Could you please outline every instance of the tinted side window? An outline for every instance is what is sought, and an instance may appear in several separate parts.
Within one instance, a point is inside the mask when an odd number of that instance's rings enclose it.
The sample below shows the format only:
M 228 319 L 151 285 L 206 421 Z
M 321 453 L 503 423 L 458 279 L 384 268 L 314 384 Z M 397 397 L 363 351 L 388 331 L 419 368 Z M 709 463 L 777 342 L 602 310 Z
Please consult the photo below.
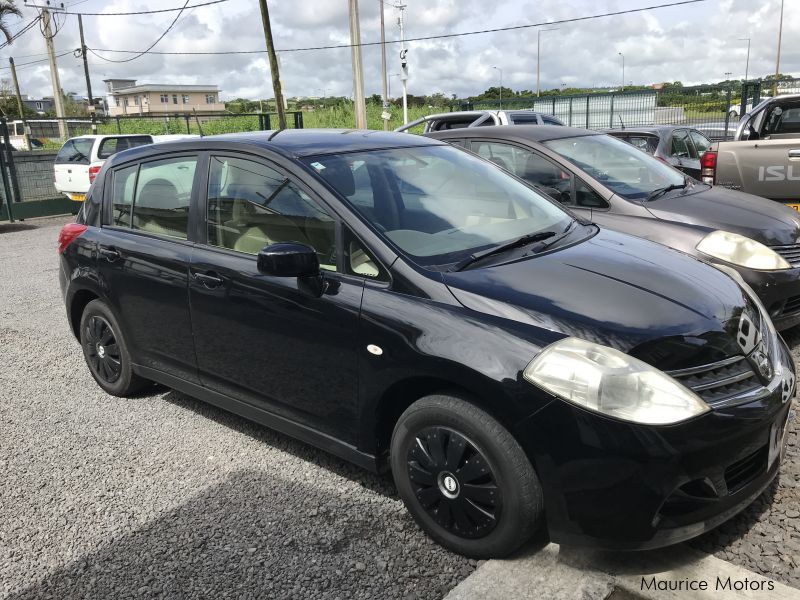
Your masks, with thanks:
M 260 163 L 244 159 L 225 157 L 212 157 L 208 185 L 208 244 L 256 255 L 263 247 L 274 243 L 291 241 L 304 243 L 316 249 L 321 267 L 328 270 L 336 270 L 335 237 L 335 221 L 326 211 L 290 180 L 277 171 Z
M 688 132 L 684 130 L 676 130 L 673 134 L 671 144 L 671 155 L 680 158 L 695 158 L 697 157 L 692 148 L 688 138 Z
M 538 125 L 539 123 L 536 113 L 524 114 L 526 113 L 514 113 L 512 119 L 514 124 L 523 124 Z
M 55 163 L 60 164 L 66 163 L 73 164 L 89 164 L 92 147 L 94 143 L 94 138 L 75 138 L 67 141 L 58 152 Z
M 710 140 L 700 133 L 696 131 L 691 131 L 690 136 L 693 143 L 697 152 L 698 156 L 702 155 L 711 145 Z
M 132 227 L 135 229 L 182 239 L 187 239 L 189 207 L 197 159 L 193 157 L 180 157 L 144 163 L 140 166 L 138 178 L 135 188 L 135 196 Z
M 152 138 L 149 136 L 138 136 L 134 137 L 114 137 L 103 139 L 100 144 L 98 151 L 98 158 L 105 159 L 118 152 L 132 148 L 152 143 Z
M 138 165 L 133 165 L 113 172 L 112 193 L 112 225 L 126 227 L 131 227 L 131 218 L 136 181 L 136 177 L 138 170 Z

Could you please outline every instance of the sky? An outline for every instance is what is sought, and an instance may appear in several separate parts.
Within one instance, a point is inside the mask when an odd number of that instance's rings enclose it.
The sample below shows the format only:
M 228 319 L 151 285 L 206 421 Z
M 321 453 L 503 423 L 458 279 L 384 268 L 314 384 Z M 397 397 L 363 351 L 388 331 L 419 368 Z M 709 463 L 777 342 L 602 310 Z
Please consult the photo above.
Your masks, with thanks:
M 671 81 L 695 84 L 745 76 L 747 42 L 738 38 L 751 38 L 750 77 L 775 73 L 780 0 L 707 0 L 694 4 L 557 25 L 558 29 L 541 33 L 541 88 L 546 89 L 568 86 L 618 86 L 622 79 L 622 53 L 625 59 L 625 83 L 642 84 Z M 408 91 L 412 94 L 474 95 L 500 83 L 515 90 L 536 88 L 537 27 L 509 31 L 408 43 L 409 78 Z M 671 0 L 406 0 L 406 38 L 411 38 L 548 22 L 662 4 Z M 126 63 L 113 63 L 89 53 L 89 66 L 94 96 L 102 95 L 106 78 L 130 78 L 142 83 L 217 84 L 223 98 L 267 98 L 273 96 L 266 54 L 198 56 L 148 55 Z M 153 50 L 176 52 L 195 51 L 265 50 L 265 43 L 257 0 L 229 0 L 224 3 L 185 11 L 172 29 Z M 347 0 L 268 0 L 276 49 L 281 50 L 350 43 Z M 278 53 L 285 96 L 350 96 L 352 92 L 351 50 L 337 49 Z M 175 12 L 135 16 L 84 16 L 86 46 L 97 49 L 143 50 L 156 40 L 175 17 Z M 23 64 L 46 59 L 45 40 L 36 27 L 0 51 L 0 65 L 15 57 L 22 94 L 34 97 L 53 95 L 48 63 Z M 781 72 L 800 76 L 800 0 L 785 0 Z M 182 0 L 64 0 L 69 12 L 102 13 L 181 7 Z M 82 95 L 86 93 L 82 61 L 70 53 L 58 59 L 62 89 Z M 362 43 L 380 40 L 379 0 L 359 0 Z M 366 94 L 381 93 L 379 44 L 362 48 Z M 68 52 L 80 46 L 76 16 L 61 16 L 63 23 L 55 38 L 56 53 Z M 387 40 L 399 40 L 397 0 L 384 0 Z M 16 32 L 36 16 L 36 9 L 22 5 L 23 17 L 7 20 L 11 30 Z M 399 73 L 399 43 L 387 44 L 388 73 Z M 400 95 L 400 79 L 390 76 L 391 96 Z M 99 55 L 116 61 L 133 55 L 97 51 Z M 0 67 L 0 78 L 10 78 L 8 67 Z M 189 0 L 190 6 L 204 0 Z

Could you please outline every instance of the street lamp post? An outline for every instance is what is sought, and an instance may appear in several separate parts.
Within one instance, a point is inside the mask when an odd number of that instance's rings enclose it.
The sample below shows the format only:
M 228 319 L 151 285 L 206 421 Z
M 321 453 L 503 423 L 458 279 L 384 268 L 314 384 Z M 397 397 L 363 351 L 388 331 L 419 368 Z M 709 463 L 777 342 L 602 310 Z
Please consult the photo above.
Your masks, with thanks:
M 749 60 L 750 56 L 751 38 L 739 38 L 739 41 L 747 41 L 747 49 L 746 68 L 745 77 L 744 81 L 747 82 L 749 73 Z
M 540 36 L 541 32 L 546 31 L 554 31 L 560 28 L 549 28 L 545 29 L 537 29 L 537 73 L 536 94 L 538 98 L 540 95 L 540 53 Z
M 492 68 L 498 70 L 500 75 L 500 91 L 499 98 L 500 108 L 502 111 L 502 102 L 503 80 L 503 73 L 502 68 L 496 66 L 492 66 Z
M 625 85 L 624 83 L 625 79 L 625 58 L 623 53 L 619 52 L 618 51 L 618 55 L 622 58 L 622 77 L 621 81 L 622 83 L 622 87 L 621 91 L 623 91 L 624 93 Z

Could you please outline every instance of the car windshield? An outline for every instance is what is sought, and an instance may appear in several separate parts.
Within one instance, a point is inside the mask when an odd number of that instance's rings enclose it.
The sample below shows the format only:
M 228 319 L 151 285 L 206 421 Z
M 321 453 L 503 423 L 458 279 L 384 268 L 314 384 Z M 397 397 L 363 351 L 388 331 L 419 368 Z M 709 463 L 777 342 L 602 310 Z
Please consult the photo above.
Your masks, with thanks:
M 589 135 L 585 136 L 556 139 L 544 142 L 544 145 L 561 155 L 617 194 L 627 199 L 636 200 L 645 200 L 654 192 L 672 186 L 684 186 L 685 176 L 680 172 L 629 144 L 608 135 Z
M 574 219 L 552 201 L 493 165 L 451 146 L 423 146 L 310 157 L 305 162 L 359 213 L 401 251 L 423 266 L 435 268 L 457 262 L 477 251 L 501 245 L 524 236 L 551 231 L 560 234 Z

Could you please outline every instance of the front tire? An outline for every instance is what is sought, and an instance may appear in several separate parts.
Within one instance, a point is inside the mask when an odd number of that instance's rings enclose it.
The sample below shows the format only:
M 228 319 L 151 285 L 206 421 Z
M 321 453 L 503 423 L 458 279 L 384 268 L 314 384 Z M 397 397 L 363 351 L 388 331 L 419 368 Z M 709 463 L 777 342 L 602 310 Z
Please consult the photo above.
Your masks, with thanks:
M 131 357 L 122 331 L 114 315 L 105 303 L 100 300 L 93 300 L 87 304 L 82 315 L 80 325 L 80 340 L 85 360 L 94 379 L 103 390 L 114 396 L 127 397 L 141 390 L 151 383 L 133 372 Z
M 473 404 L 452 396 L 432 395 L 418 400 L 403 413 L 395 426 L 391 443 L 391 465 L 395 484 L 407 508 L 423 530 L 438 543 L 452 551 L 473 558 L 497 558 L 506 556 L 526 542 L 540 526 L 543 510 L 541 485 L 526 455 L 509 431 L 490 415 Z

